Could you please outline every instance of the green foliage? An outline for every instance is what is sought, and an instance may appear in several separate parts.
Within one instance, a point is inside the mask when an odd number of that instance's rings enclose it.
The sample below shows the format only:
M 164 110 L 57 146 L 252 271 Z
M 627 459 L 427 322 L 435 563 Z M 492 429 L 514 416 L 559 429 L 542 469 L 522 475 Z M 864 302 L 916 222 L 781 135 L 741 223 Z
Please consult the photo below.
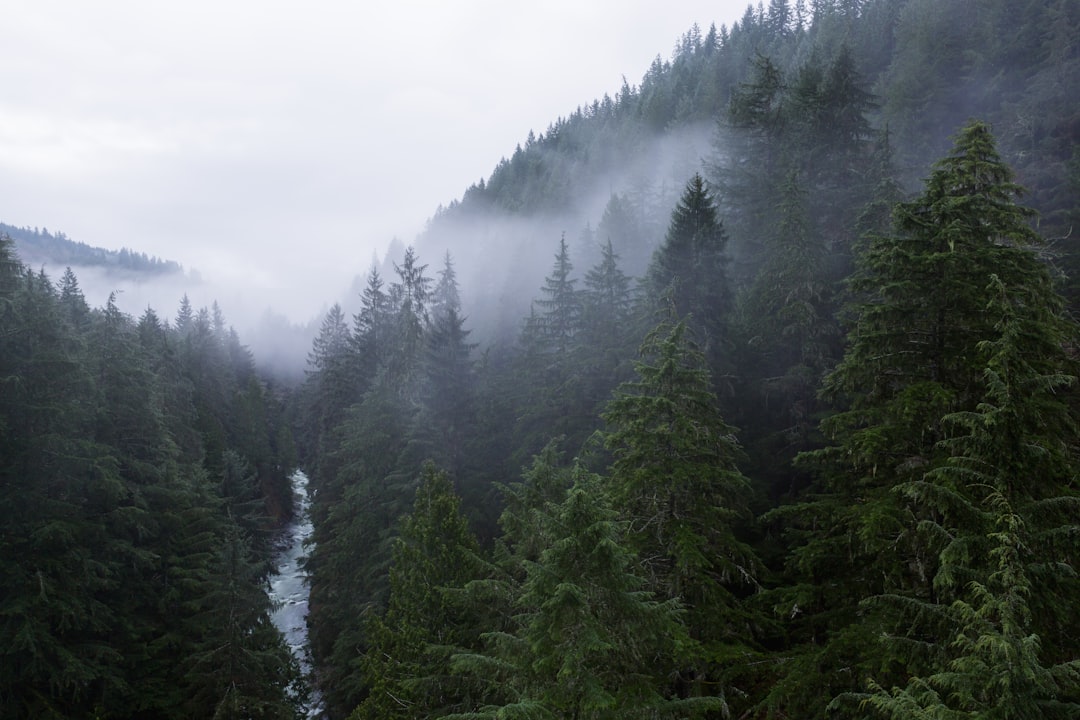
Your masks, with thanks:
M 461 592 L 466 582 L 478 575 L 478 546 L 458 508 L 460 503 L 447 476 L 429 463 L 423 469 L 413 511 L 402 519 L 400 532 L 395 542 L 390 573 L 390 595 L 384 616 L 370 616 L 367 633 L 370 642 L 361 663 L 370 693 L 352 714 L 351 718 L 427 718 L 469 708 L 471 684 L 448 674 L 448 657 L 452 653 L 477 644 L 480 631 L 475 624 L 480 612 L 463 601 Z
M 537 703 L 552 715 L 590 718 L 679 716 L 683 708 L 672 708 L 665 696 L 665 679 L 690 643 L 675 602 L 659 602 L 644 591 L 646 580 L 634 572 L 635 556 L 627 550 L 613 511 L 605 504 L 599 478 L 578 470 L 564 502 L 555 510 L 550 531 L 554 540 L 535 563 L 528 564 L 519 604 L 525 609 L 522 638 L 530 649 L 521 703 Z
M 452 249 L 470 267 L 501 243 L 534 261 L 517 219 L 567 217 L 567 227 L 586 228 L 573 255 L 564 238 L 515 347 L 512 335 L 521 315 L 483 266 L 483 301 L 468 309 L 477 327 L 468 336 L 449 255 L 435 284 L 410 250 L 388 292 L 372 274 L 342 360 L 336 420 L 300 444 L 317 489 L 312 608 L 313 638 L 334 714 L 342 714 L 377 688 L 430 694 L 417 683 L 361 677 L 358 658 L 390 631 L 375 622 L 389 598 L 394 529 L 426 457 L 445 465 L 492 560 L 461 588 L 461 597 L 485 609 L 485 644 L 455 654 L 449 684 L 471 686 L 474 700 L 455 709 L 455 717 L 537 717 L 602 705 L 549 687 L 557 662 L 535 667 L 527 634 L 558 587 L 539 582 L 542 559 L 559 568 L 553 547 L 573 547 L 560 520 L 572 474 L 612 466 L 603 494 L 616 511 L 619 541 L 656 600 L 680 598 L 694 652 L 676 662 L 682 675 L 656 685 L 665 701 L 724 688 L 732 712 L 821 717 L 834 696 L 865 692 L 868 677 L 889 688 L 925 688 L 954 710 L 957 686 L 931 682 L 951 661 L 981 653 L 950 644 L 960 626 L 974 644 L 1001 633 L 992 598 L 1020 601 L 989 575 L 993 520 L 982 495 L 967 487 L 977 470 L 955 441 L 989 400 L 989 345 L 1001 338 L 989 283 L 995 274 L 1019 305 L 1058 317 L 1061 306 L 1041 258 L 1025 247 L 1037 241 L 1004 159 L 1018 169 L 1066 270 L 1071 267 L 1072 165 L 1079 56 L 1069 34 L 1075 12 L 1069 2 L 772 1 L 753 6 L 731 27 L 691 28 L 642 78 L 534 133 L 461 199 L 438 212 L 418 242 L 422 252 Z M 1073 501 L 1071 421 L 1034 389 L 1026 412 L 1045 421 L 1045 431 L 1000 460 L 1032 495 L 1007 498 L 1026 557 L 1018 566 L 1032 589 L 1023 596 L 1037 665 L 1067 670 L 1076 657 L 1071 542 L 1066 510 Z M 1035 312 L 1010 329 L 1041 377 L 1072 407 L 1072 389 L 1054 379 L 1074 374 L 1061 355 L 1076 343 L 1064 325 L 1042 336 L 1034 330 L 1048 319 Z M 609 435 L 593 435 L 612 388 L 633 379 L 633 350 L 666 293 L 706 356 L 666 346 L 672 323 L 651 338 L 643 374 L 616 396 Z M 716 127 L 715 158 L 703 169 L 695 156 L 657 164 L 652 141 L 689 133 L 700 121 Z M 544 450 L 521 483 L 498 495 L 496 484 L 558 435 L 582 465 L 572 472 Z M 972 112 L 988 121 L 965 129 L 954 152 L 932 168 L 917 198 L 898 203 L 946 146 L 947 134 Z M 577 579 L 558 597 L 587 610 L 586 579 Z M 589 652 L 567 644 L 564 659 L 588 667 Z M 602 215 L 589 203 L 599 186 L 611 191 Z M 698 173 L 679 198 L 666 180 Z M 740 451 L 723 416 L 742 427 Z M 831 713 L 866 714 L 838 701 Z M 988 136 L 991 121 L 1000 134 L 1000 152 Z M 493 343 L 477 354 L 467 338 Z M 764 525 L 748 521 L 751 512 L 767 512 Z M 539 589 L 522 605 L 526 581 Z
M 689 316 L 688 322 L 704 348 L 714 372 L 726 370 L 724 343 L 727 316 L 730 311 L 732 295 L 726 273 L 727 259 L 725 255 L 727 239 L 715 202 L 702 177 L 696 174 L 689 181 L 678 204 L 672 213 L 671 221 L 663 243 L 655 254 L 647 276 L 647 285 L 651 298 L 658 299 L 668 293 L 677 316 Z
M 404 422 L 392 389 L 381 384 L 370 390 L 362 403 L 352 409 L 340 432 L 341 442 L 331 460 L 338 469 L 332 489 L 320 490 L 313 499 L 314 545 L 305 563 L 311 579 L 309 624 L 313 657 L 328 666 L 327 701 L 347 712 L 363 699 L 365 690 L 353 661 L 366 642 L 364 628 L 356 619 L 386 603 L 394 523 L 406 510 L 403 489 L 384 483 L 404 445 Z M 365 548 L 360 557 L 355 548 Z
M 571 344 L 578 329 L 581 309 L 580 292 L 575 288 L 576 280 L 571 277 L 573 266 L 570 261 L 567 243 L 564 235 L 560 240 L 560 244 L 551 275 L 545 278 L 545 284 L 541 289 L 542 297 L 534 302 L 539 308 L 539 312 L 532 316 L 533 323 L 526 328 L 526 332 L 535 335 L 534 341 L 545 354 L 565 355 Z
M 332 310 L 315 344 L 308 380 L 297 401 L 307 408 L 305 459 L 312 473 L 314 545 L 306 563 L 311 579 L 310 637 L 315 661 L 326 666 L 323 676 L 326 700 L 333 712 L 344 714 L 361 703 L 371 690 L 356 659 L 372 641 L 382 642 L 383 631 L 376 622 L 357 622 L 356 618 L 378 615 L 390 597 L 390 560 L 399 518 L 405 512 L 416 489 L 416 478 L 427 460 L 443 465 L 462 494 L 475 506 L 490 492 L 491 468 L 475 455 L 484 449 L 478 433 L 480 399 L 469 331 L 461 314 L 453 266 L 448 256 L 434 291 L 425 266 L 410 247 L 395 269 L 398 279 L 385 293 L 378 272 L 371 271 L 351 333 L 339 309 Z M 355 550 L 365 548 L 359 560 Z
M 568 436 L 579 445 L 595 428 L 595 413 L 589 402 L 592 398 L 584 392 L 586 379 L 582 376 L 579 355 L 583 346 L 583 293 L 576 287 L 578 280 L 572 276 L 573 266 L 570 260 L 569 247 L 563 236 L 551 272 L 541 289 L 542 297 L 534 301 L 534 306 L 523 327 L 519 341 L 522 351 L 516 359 L 514 370 L 518 375 L 515 402 L 519 408 L 516 433 L 522 440 L 515 459 L 522 460 L 538 450 L 554 436 Z
M 940 513 L 951 538 L 941 554 L 942 564 L 934 581 L 939 612 L 947 618 L 950 631 L 939 642 L 938 660 L 927 675 L 912 677 L 906 686 L 889 692 L 874 684 L 862 700 L 885 717 L 907 717 L 917 712 L 933 717 L 1011 718 L 1070 717 L 1080 710 L 1080 678 L 1074 641 L 1075 613 L 1051 599 L 1060 589 L 1076 585 L 1076 574 L 1059 565 L 1046 567 L 1043 556 L 1076 557 L 1076 538 L 1075 514 L 1048 512 L 1053 506 L 1078 507 L 1075 493 L 1057 497 L 1075 473 L 1075 453 L 1062 441 L 1075 435 L 1075 421 L 1061 394 L 1075 382 L 1075 377 L 1061 371 L 1072 363 L 1062 354 L 1060 342 L 1069 329 L 1036 287 L 1019 287 L 1012 292 L 995 276 L 989 286 L 995 296 L 986 310 L 998 319 L 998 336 L 979 345 L 986 364 L 986 395 L 975 411 L 947 415 L 945 421 L 960 431 L 944 443 L 951 453 L 949 461 L 908 492 L 918 501 L 927 503 L 929 489 L 940 483 L 952 485 L 970 503 L 961 523 L 954 513 Z M 1060 538 L 1048 546 L 1049 536 Z
M 23 271 L 6 240 L 0 239 L 0 457 L 2 603 L 0 607 L 0 713 L 5 717 L 208 717 L 235 700 L 246 717 L 292 717 L 293 708 L 284 691 L 297 675 L 287 650 L 270 622 L 263 582 L 268 557 L 244 556 L 245 569 L 226 574 L 220 554 L 233 542 L 249 542 L 224 507 L 227 499 L 206 480 L 204 439 L 193 404 L 214 411 L 223 439 L 234 433 L 235 371 L 216 361 L 214 344 L 189 345 L 182 357 L 169 353 L 182 339 L 148 312 L 138 324 L 120 312 L 111 298 L 103 309 L 88 309 L 73 273 L 66 273 L 59 293 L 44 275 Z M 228 629 L 240 657 L 256 650 L 277 659 L 249 666 L 242 684 L 222 685 L 217 662 L 195 668 L 190 662 L 210 647 L 216 647 Z M 227 498 L 235 511 L 263 502 L 249 476 L 247 495 Z M 249 532 L 266 530 L 262 523 L 245 514 Z M 192 317 L 190 332 L 205 332 Z M 227 612 L 216 603 L 231 597 Z
M 747 521 L 749 484 L 736 465 L 741 456 L 732 428 L 721 418 L 702 355 L 688 339 L 686 322 L 660 324 L 646 339 L 636 369 L 640 380 L 622 385 L 603 415 L 610 429 L 603 440 L 613 456 L 608 482 L 614 506 L 629 523 L 629 546 L 643 558 L 650 588 L 662 597 L 677 598 L 686 605 L 691 636 L 702 644 L 701 667 L 689 675 L 690 694 L 701 692 L 692 686 L 699 682 L 713 682 L 718 671 L 733 672 L 732 660 L 752 652 L 751 622 L 737 595 L 756 586 L 761 564 L 738 532 Z
M 0 222 L 0 234 L 11 238 L 19 254 L 31 265 L 98 267 L 112 272 L 150 277 L 184 272 L 182 266 L 174 261 L 165 260 L 126 248 L 116 251 L 92 246 L 71 240 L 64 232 L 51 233 L 47 228 L 14 227 Z
M 810 588 L 829 572 L 848 578 L 842 589 L 803 606 L 806 662 L 837 668 L 826 680 L 837 694 L 861 675 L 874 675 L 883 685 L 915 676 L 911 690 L 925 700 L 934 694 L 926 679 L 942 669 L 943 637 L 957 618 L 928 608 L 954 602 L 989 608 L 989 594 L 963 595 L 964 582 L 987 588 L 986 558 L 994 554 L 979 538 L 1000 538 L 990 526 L 1011 520 L 986 516 L 984 487 L 994 488 L 1009 506 L 1048 499 L 1070 486 L 1073 426 L 1068 405 L 1047 395 L 1068 385 L 1072 362 L 1063 351 L 1076 332 L 1064 319 L 1049 272 L 1031 250 L 1038 239 L 1028 223 L 1031 212 L 1014 202 L 1019 192 L 984 123 L 971 123 L 959 133 L 953 152 L 937 164 L 920 198 L 896 206 L 896 236 L 871 238 L 851 286 L 861 295 L 846 355 L 825 382 L 826 396 L 850 406 L 822 424 L 836 445 L 806 457 L 819 463 L 819 485 L 802 518 L 820 518 L 826 509 L 846 508 L 828 535 L 804 534 L 803 545 L 792 554 L 792 569 Z M 839 665 L 850 660 L 844 643 L 894 633 L 906 640 L 883 645 L 859 659 L 856 674 Z M 787 697 L 794 707 L 821 707 L 817 700 L 794 700 L 789 683 L 780 682 L 773 697 Z M 1059 607 L 1039 613 L 1056 639 L 1062 630 Z M 835 634 L 823 643 L 814 629 L 824 619 Z M 1050 573 L 1041 579 L 1056 591 L 1063 579 Z M 1074 658 L 1075 649 L 1055 648 L 1054 658 Z M 875 601 L 857 611 L 857 602 L 872 597 L 891 598 L 887 603 Z M 1074 551 L 1058 547 L 1047 552 L 1071 557 Z M 809 531 L 808 524 L 792 515 L 793 525 Z M 972 436 L 955 435 L 956 428 L 970 428 Z M 794 592 L 782 605 L 797 608 Z M 794 663 L 794 678 L 806 665 Z
M 723 705 L 718 697 L 679 700 L 671 695 L 667 680 L 692 647 L 678 602 L 657 600 L 647 589 L 635 555 L 626 545 L 626 523 L 619 521 L 605 496 L 601 479 L 576 465 L 571 474 L 573 485 L 566 491 L 550 481 L 565 474 L 552 472 L 550 449 L 545 458 L 538 458 L 504 521 L 515 536 L 538 552 L 532 559 L 519 555 L 524 573 L 514 600 L 516 611 L 513 631 L 486 633 L 488 652 L 456 655 L 455 667 L 463 673 L 494 673 L 502 679 L 502 701 L 448 718 L 578 717 L 585 718 L 658 717 L 698 717 Z
M 425 351 L 421 362 L 423 386 L 419 409 L 410 433 L 408 453 L 422 460 L 433 460 L 453 477 L 463 479 L 479 471 L 472 466 L 469 450 L 476 425 L 474 393 L 476 385 L 475 374 L 471 353 L 476 345 L 467 342 L 469 333 L 457 311 L 451 308 L 435 318 L 428 331 Z
M 219 720 L 258 718 L 290 719 L 295 717 L 295 709 L 286 694 L 286 685 L 273 679 L 297 676 L 296 661 L 282 641 L 280 634 L 270 623 L 270 601 L 260 583 L 262 572 L 239 528 L 233 528 L 220 540 L 209 570 L 206 592 L 196 601 L 193 621 L 206 633 L 204 642 L 184 661 L 191 690 L 186 702 L 192 715 L 202 715 Z

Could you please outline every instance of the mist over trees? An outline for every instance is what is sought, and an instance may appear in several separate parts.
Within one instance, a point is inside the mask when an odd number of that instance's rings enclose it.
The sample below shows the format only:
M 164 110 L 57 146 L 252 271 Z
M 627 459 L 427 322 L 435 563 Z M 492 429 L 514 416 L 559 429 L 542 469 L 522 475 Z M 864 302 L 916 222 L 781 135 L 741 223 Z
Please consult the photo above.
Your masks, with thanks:
M 300 682 L 298 667 L 269 619 L 270 605 L 264 586 L 270 567 L 270 530 L 292 511 L 288 475 L 295 463 L 281 395 L 257 377 L 252 357 L 226 325 L 219 308 L 194 310 L 184 297 L 175 321 L 169 324 L 149 309 L 137 320 L 120 312 L 112 298 L 101 309 L 88 306 L 70 269 L 58 283 L 21 265 L 8 238 L 0 236 L 0 493 L 2 503 L 0 632 L 4 648 L 0 678 L 0 716 L 14 718 L 139 717 L 292 717 L 295 709 L 289 690 Z
M 1048 239 L 1067 237 L 1073 204 L 1071 160 L 1076 139 L 1075 106 L 1066 99 L 1077 96 L 1076 9 L 1068 2 L 864 0 L 849 2 L 786 1 L 750 4 L 741 20 L 728 26 L 689 29 L 666 57 L 658 56 L 641 81 L 581 106 L 532 133 L 487 176 L 438 211 L 414 246 L 432 261 L 449 250 L 457 262 L 465 306 L 485 341 L 497 330 L 501 341 L 511 341 L 530 303 L 519 287 L 537 287 L 542 281 L 551 241 L 565 231 L 574 262 L 581 270 L 595 264 L 601 244 L 610 238 L 627 274 L 642 278 L 687 180 L 697 171 L 713 186 L 730 239 L 729 257 L 741 285 L 754 274 L 753 258 L 767 233 L 760 223 L 777 221 L 773 199 L 792 174 L 808 197 L 827 260 L 841 263 L 859 229 L 850 214 L 884 178 L 865 162 L 866 141 L 875 140 L 888 163 L 887 177 L 909 192 L 916 190 L 932 162 L 949 150 L 953 133 L 970 118 L 980 118 L 993 126 L 1003 154 L 1028 189 L 1027 202 L 1040 212 L 1040 229 Z
M 768 0 L 728 27 L 691 28 L 642 78 L 553 122 L 436 214 L 415 244 L 396 243 L 319 322 L 302 381 L 287 389 L 265 378 L 218 306 L 196 309 L 185 295 L 172 321 L 88 306 L 71 271 L 58 282 L 25 268 L 0 239 L 0 422 L 4 655 L 0 699 L 4 717 L 295 717 L 303 682 L 267 615 L 268 529 L 290 513 L 289 472 L 303 467 L 311 495 L 309 643 L 328 718 L 1072 718 L 1080 714 L 1080 555 L 1075 223 L 1080 220 L 1080 8 L 1066 0 Z
M 311 558 L 314 648 L 332 716 L 484 718 L 537 717 L 981 717 L 1008 707 L 1064 718 L 1080 709 L 1076 642 L 1075 326 L 1069 313 L 1077 105 L 1059 90 L 1077 83 L 1080 48 L 1049 29 L 1080 21 L 1064 3 L 778 2 L 752 8 L 732 27 L 689 30 L 668 61 L 658 58 L 641 82 L 579 109 L 537 134 L 432 219 L 425 233 L 372 274 L 353 322 L 336 310 L 327 315 L 300 398 L 310 398 L 298 440 L 322 515 Z M 453 287 L 452 311 L 436 317 L 428 259 L 444 258 L 441 288 Z M 936 43 L 957 55 L 939 65 Z M 332 365 L 322 352 L 345 348 Z
M 0 231 L 14 242 L 15 249 L 24 263 L 33 266 L 41 262 L 65 266 L 88 267 L 100 267 L 122 273 L 140 274 L 152 276 L 183 273 L 183 267 L 174 261 L 165 260 L 126 248 L 116 251 L 110 251 L 73 241 L 62 232 L 52 233 L 46 228 L 20 228 L 0 223 Z

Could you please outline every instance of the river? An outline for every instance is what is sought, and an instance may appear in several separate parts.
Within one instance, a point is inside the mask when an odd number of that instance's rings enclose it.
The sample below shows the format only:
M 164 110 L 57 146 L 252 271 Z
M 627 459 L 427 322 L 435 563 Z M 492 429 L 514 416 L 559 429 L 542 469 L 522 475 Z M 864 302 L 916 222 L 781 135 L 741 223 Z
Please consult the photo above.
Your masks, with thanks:
M 305 551 L 304 542 L 311 536 L 313 528 L 307 512 L 308 508 L 307 476 L 298 471 L 293 476 L 295 517 L 292 522 L 281 530 L 277 540 L 276 571 L 269 579 L 270 588 L 269 594 L 276 607 L 272 617 L 273 623 L 283 634 L 291 651 L 297 659 L 305 675 L 311 677 L 311 660 L 308 640 L 306 619 L 308 611 L 309 588 L 306 574 L 302 567 Z M 318 718 L 322 713 L 322 704 L 317 692 L 312 689 L 311 700 L 305 708 L 305 717 Z

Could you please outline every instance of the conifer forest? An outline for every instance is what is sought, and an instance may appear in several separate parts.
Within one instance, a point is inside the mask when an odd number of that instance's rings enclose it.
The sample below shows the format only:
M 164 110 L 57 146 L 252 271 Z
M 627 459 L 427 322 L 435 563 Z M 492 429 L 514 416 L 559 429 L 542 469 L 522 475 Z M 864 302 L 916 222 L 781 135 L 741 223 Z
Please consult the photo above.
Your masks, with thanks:
M 432 217 L 422 234 L 380 264 L 347 257 L 362 277 L 354 299 L 329 306 L 298 382 L 266 373 L 217 305 L 126 315 L 113 301 L 91 308 L 72 270 L 57 279 L 23 264 L 10 237 L 0 241 L 0 718 L 329 718 L 333 720 L 713 719 L 1064 720 L 1080 715 L 1080 5 L 1074 0 L 769 0 L 750 5 L 736 24 L 689 29 L 641 79 L 553 121 Z M 313 533 L 307 544 L 309 670 L 270 621 L 275 531 L 295 515 L 292 476 L 307 475 Z M 659 142 L 704 129 L 705 150 L 671 165 L 679 174 L 632 177 Z M 595 186 L 612 187 L 598 213 L 584 199 Z M 526 288 L 521 270 L 539 258 L 542 278 Z

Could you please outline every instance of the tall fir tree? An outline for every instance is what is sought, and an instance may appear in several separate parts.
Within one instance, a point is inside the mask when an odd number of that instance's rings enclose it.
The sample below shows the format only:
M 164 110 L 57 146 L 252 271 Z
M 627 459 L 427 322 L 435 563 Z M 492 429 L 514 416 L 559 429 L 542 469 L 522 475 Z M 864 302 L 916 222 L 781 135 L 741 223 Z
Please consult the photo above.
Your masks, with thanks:
M 459 509 L 460 502 L 447 475 L 429 463 L 423 467 L 412 513 L 401 519 L 401 530 L 394 546 L 390 578 L 390 593 L 386 613 L 368 620 L 369 646 L 361 663 L 370 693 L 351 715 L 352 719 L 432 718 L 471 708 L 471 683 L 461 675 L 449 675 L 448 654 L 478 645 L 480 631 L 474 614 L 461 593 L 465 584 L 477 576 L 479 547 Z
M 679 201 L 672 213 L 670 223 L 662 245 L 655 252 L 646 277 L 646 287 L 653 304 L 663 303 L 662 298 L 669 296 L 678 317 L 689 316 L 688 323 L 704 351 L 715 380 L 721 375 L 730 371 L 727 327 L 733 295 L 727 278 L 726 234 L 714 199 L 701 175 L 695 174 L 687 184 Z
M 674 324 L 663 322 L 646 337 L 636 369 L 639 379 L 621 386 L 603 414 L 609 429 L 603 441 L 613 456 L 608 482 L 615 509 L 629 522 L 629 545 L 644 561 L 650 588 L 661 597 L 678 598 L 686 607 L 691 636 L 700 644 L 700 654 L 688 664 L 682 682 L 684 695 L 715 694 L 705 689 L 719 682 L 724 693 L 736 687 L 732 679 L 740 662 L 753 652 L 752 624 L 741 598 L 757 586 L 760 563 L 739 532 L 749 520 L 749 482 L 737 468 L 741 453 L 732 428 L 722 419 L 701 352 L 689 341 L 685 320 Z
M 516 401 L 519 406 L 517 434 L 521 438 L 515 459 L 523 461 L 541 448 L 553 437 L 566 436 L 579 444 L 592 430 L 593 415 L 583 401 L 581 390 L 581 379 L 574 361 L 581 329 L 582 294 L 574 277 L 569 248 L 564 235 L 560 241 L 551 272 L 545 279 L 540 298 L 534 301 L 519 340 L 522 350 L 515 363 L 519 379 L 515 387 Z
M 894 685 L 901 667 L 919 676 L 927 658 L 875 642 L 901 620 L 877 606 L 863 610 L 860 601 L 885 594 L 920 602 L 935 596 L 943 537 L 924 533 L 925 523 L 939 520 L 942 509 L 915 501 L 899 491 L 948 464 L 946 416 L 974 411 L 986 395 L 987 381 L 977 348 L 996 337 L 996 318 L 986 310 L 992 298 L 990 280 L 996 276 L 1005 287 L 1035 292 L 1036 303 L 1049 310 L 1057 304 L 1046 269 L 1031 248 L 1040 242 L 1030 225 L 1032 212 L 1015 202 L 1021 190 L 998 154 L 987 125 L 974 121 L 960 130 L 952 153 L 936 164 L 921 197 L 897 205 L 894 215 L 896 235 L 872 237 L 859 258 L 859 270 L 851 286 L 859 298 L 844 358 L 826 380 L 824 397 L 846 408 L 824 421 L 821 429 L 835 444 L 804 459 L 816 465 L 819 479 L 806 502 L 776 512 L 793 520 L 787 527 L 795 544 L 789 566 L 795 579 L 776 609 L 794 616 L 793 633 L 804 642 L 787 678 L 777 683 L 772 697 L 789 711 L 820 712 L 824 698 L 857 687 L 876 668 L 879 682 Z M 820 670 L 825 691 L 808 694 L 798 678 L 809 662 Z M 942 629 L 931 625 L 919 631 L 932 635 Z
M 947 415 L 942 421 L 955 430 L 942 444 L 949 452 L 947 463 L 900 489 L 914 501 L 937 511 L 925 524 L 947 540 L 934 581 L 935 595 L 920 603 L 895 603 L 891 597 L 875 598 L 918 625 L 920 615 L 942 615 L 945 632 L 931 640 L 932 660 L 928 670 L 889 692 L 872 682 L 875 692 L 849 698 L 876 709 L 883 717 L 1060 718 L 1074 717 L 1080 710 L 1080 661 L 1075 614 L 1066 600 L 1080 593 L 1075 572 L 1068 571 L 1080 555 L 1077 538 L 1080 496 L 1072 486 L 1077 467 L 1075 439 L 1077 426 L 1071 404 L 1076 376 L 1066 373 L 1074 364 L 1062 349 L 1077 330 L 1063 315 L 1045 275 L 1042 282 L 1008 289 L 997 276 L 991 277 L 988 313 L 997 319 L 997 336 L 979 343 L 979 356 L 985 360 L 986 395 L 974 410 Z

